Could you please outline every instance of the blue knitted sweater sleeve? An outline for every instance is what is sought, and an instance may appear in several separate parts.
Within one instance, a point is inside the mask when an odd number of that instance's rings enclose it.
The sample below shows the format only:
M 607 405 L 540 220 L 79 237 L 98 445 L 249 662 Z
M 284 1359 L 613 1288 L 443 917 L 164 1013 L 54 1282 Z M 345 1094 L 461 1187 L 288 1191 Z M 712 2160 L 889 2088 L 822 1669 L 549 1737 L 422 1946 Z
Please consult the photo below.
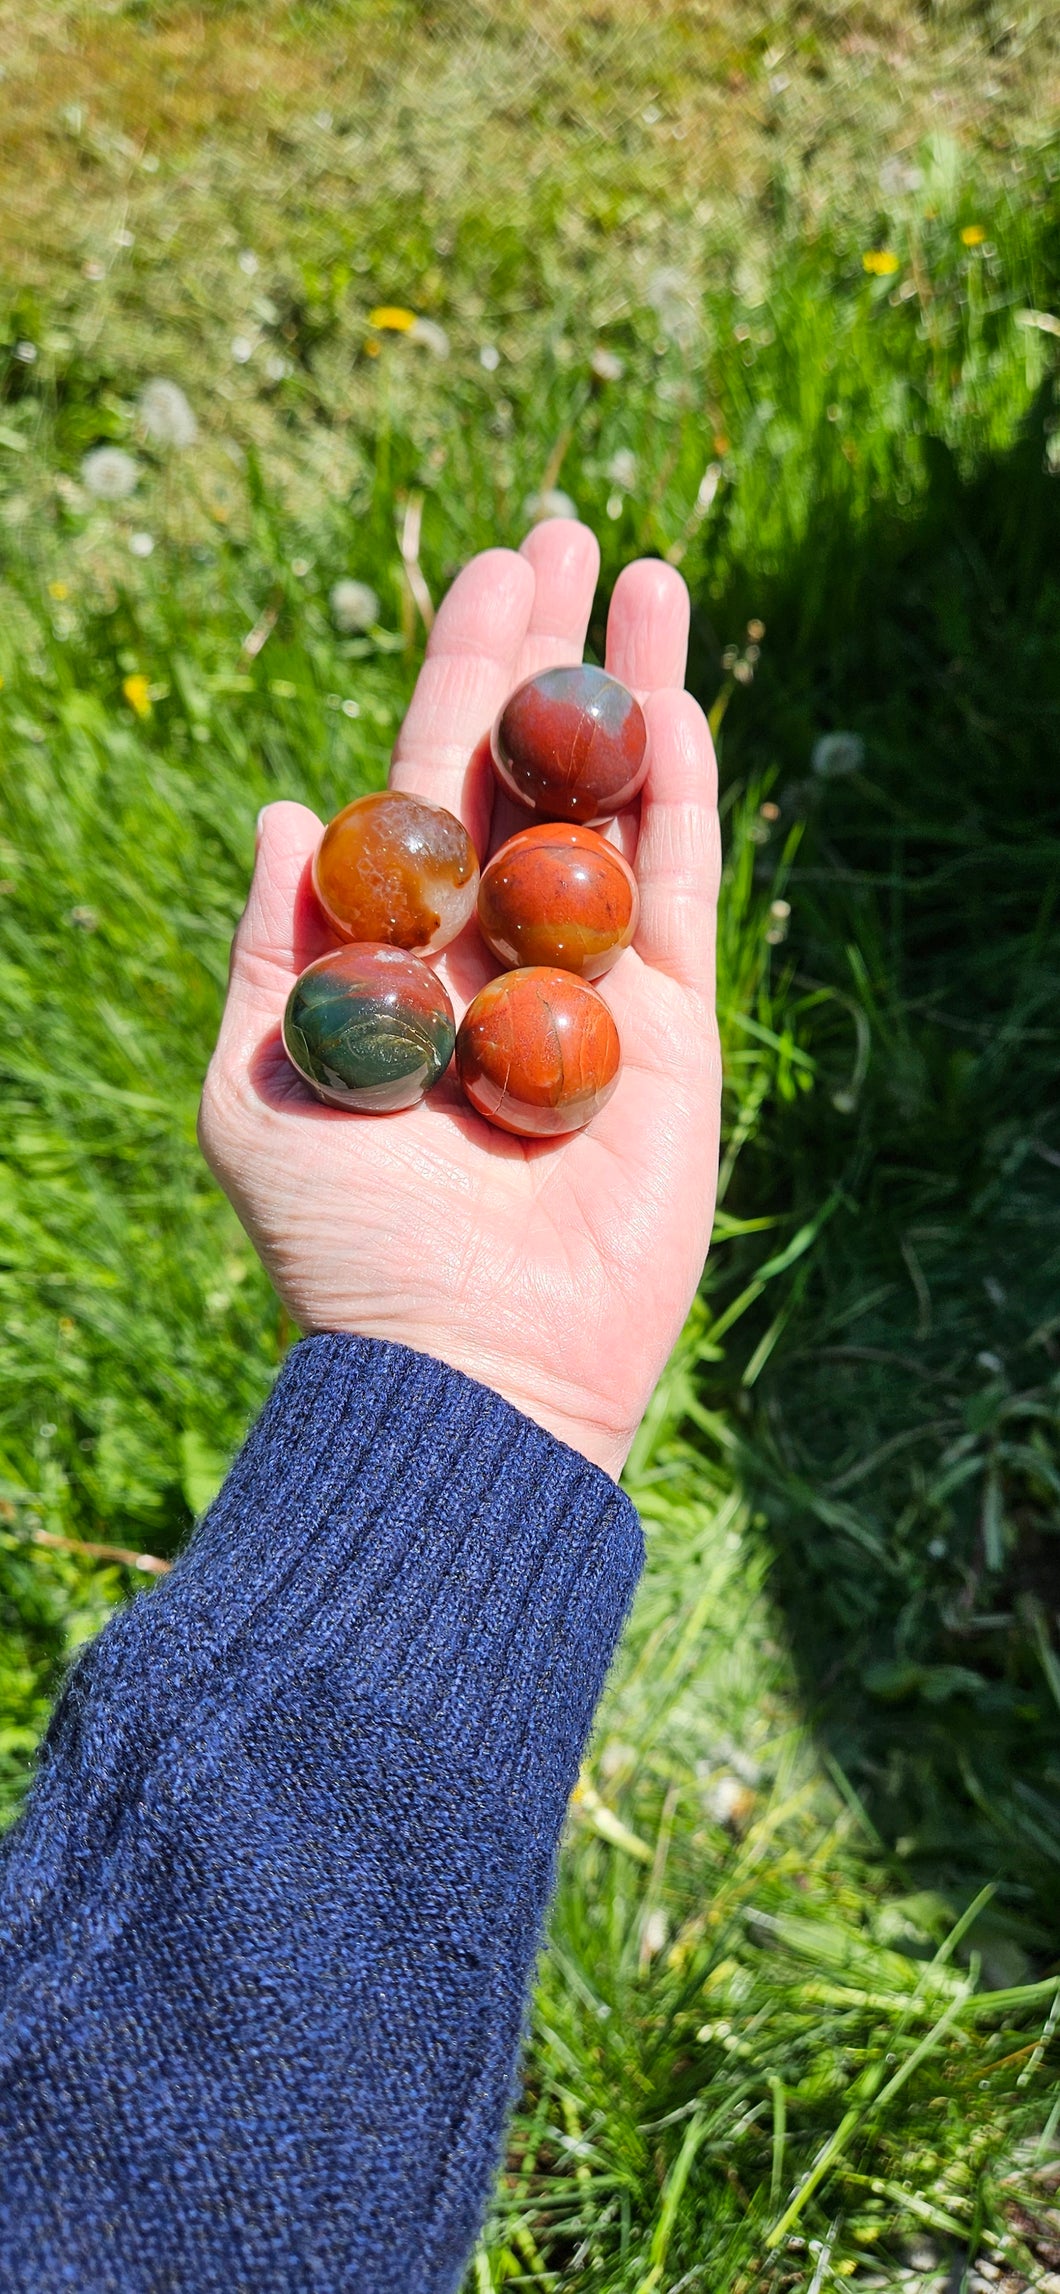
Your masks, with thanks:
M 612 1481 L 487 1390 L 429 1358 L 374 1341 L 323 1335 L 296 1346 L 217 1501 L 169 1578 L 117 1616 L 77 1664 L 53 1721 L 29 1804 L 0 1863 L 0 2286 L 6 2294 L 306 2294 L 450 2294 L 459 2284 L 495 2168 L 564 1808 L 642 1556 L 637 1516 Z

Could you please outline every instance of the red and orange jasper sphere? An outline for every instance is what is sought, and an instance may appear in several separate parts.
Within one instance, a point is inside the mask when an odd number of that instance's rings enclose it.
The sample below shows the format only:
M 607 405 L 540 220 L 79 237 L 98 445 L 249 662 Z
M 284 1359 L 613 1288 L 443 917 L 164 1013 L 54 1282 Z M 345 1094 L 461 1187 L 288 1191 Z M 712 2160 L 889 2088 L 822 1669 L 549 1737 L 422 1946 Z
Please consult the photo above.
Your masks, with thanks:
M 584 1127 L 610 1098 L 618 1078 L 621 1052 L 617 1028 L 606 1003 L 592 988 L 567 970 L 534 966 L 507 972 L 485 986 L 472 1001 L 458 1029 L 456 1049 L 457 1072 L 465 1095 L 477 1111 L 501 1129 L 526 1137 L 556 1137 Z
M 510 838 L 491 859 L 478 886 L 478 923 L 483 939 L 500 961 L 510 966 L 552 965 L 590 980 L 608 972 L 634 936 L 639 916 L 639 896 L 634 873 L 619 851 L 596 833 L 573 824 L 551 823 L 531 827 Z
M 502 1130 L 532 1138 L 555 1137 L 584 1127 L 609 1099 L 619 1076 L 620 1044 L 612 1013 L 588 982 L 608 971 L 635 934 L 640 906 L 634 874 L 619 851 L 585 824 L 605 820 L 637 794 L 647 771 L 647 730 L 636 699 L 604 672 L 585 666 L 544 672 L 519 687 L 501 711 L 492 736 L 493 766 L 502 785 L 538 820 L 499 848 L 480 879 L 476 855 L 464 826 L 445 809 L 393 790 L 361 798 L 345 807 L 326 827 L 313 862 L 312 886 L 340 947 L 319 959 L 295 982 L 282 1030 L 291 1062 L 320 1099 L 357 1112 L 388 1112 L 414 1105 L 446 1069 L 453 1050 L 453 1018 L 444 989 L 423 959 L 450 944 L 477 908 L 481 937 L 508 969 L 475 996 L 456 1035 L 456 1072 L 471 1106 Z

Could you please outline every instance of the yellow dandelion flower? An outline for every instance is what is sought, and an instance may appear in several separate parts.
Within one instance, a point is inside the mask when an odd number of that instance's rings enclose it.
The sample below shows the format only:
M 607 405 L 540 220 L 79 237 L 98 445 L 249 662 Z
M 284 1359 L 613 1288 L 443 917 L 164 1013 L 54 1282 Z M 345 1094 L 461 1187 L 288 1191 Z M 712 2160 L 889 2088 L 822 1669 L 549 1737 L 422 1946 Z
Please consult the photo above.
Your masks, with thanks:
M 894 251 L 888 249 L 874 250 L 863 252 L 862 261 L 864 270 L 872 276 L 885 277 L 894 275 L 900 269 L 900 259 Z
M 48 583 L 48 594 L 55 602 L 64 602 L 69 596 L 69 586 L 65 581 L 56 580 Z
M 122 691 L 125 699 L 136 715 L 142 719 L 148 718 L 152 712 L 152 705 L 148 678 L 141 673 L 133 673 L 123 678 Z
M 417 314 L 409 309 L 398 306 L 379 306 L 369 313 L 368 322 L 369 326 L 380 331 L 409 332 L 416 323 Z
M 972 248 L 982 245 L 985 241 L 987 236 L 985 228 L 979 224 L 971 224 L 962 228 L 960 232 L 960 239 L 965 246 Z

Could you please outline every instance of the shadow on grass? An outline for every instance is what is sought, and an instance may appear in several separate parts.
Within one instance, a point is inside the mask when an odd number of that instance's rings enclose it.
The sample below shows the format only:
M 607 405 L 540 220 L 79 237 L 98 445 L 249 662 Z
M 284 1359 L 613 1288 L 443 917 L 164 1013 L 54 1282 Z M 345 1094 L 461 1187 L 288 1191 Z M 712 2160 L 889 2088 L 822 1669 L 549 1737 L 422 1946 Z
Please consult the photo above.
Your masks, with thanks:
M 734 1409 L 809 1710 L 826 1748 L 916 1888 L 938 1885 L 965 1901 L 983 1880 L 998 1880 L 1013 1951 L 1056 1939 L 1060 1850 L 1060 1132 L 1057 990 L 1060 956 L 1060 478 L 1048 468 L 1052 384 L 1038 397 L 1018 445 L 965 481 L 945 447 L 931 443 L 928 495 L 906 522 L 890 506 L 857 532 L 824 517 L 766 597 L 760 579 L 726 598 L 726 629 L 754 611 L 769 625 L 763 668 L 726 750 L 728 778 L 775 767 L 780 818 L 805 815 L 787 944 L 776 951 L 776 994 L 826 987 L 803 1036 L 817 1064 L 815 1089 L 774 1112 L 738 1168 L 731 1211 L 784 1207 L 796 1228 L 836 1189 L 842 1198 L 812 1253 L 791 1272 L 787 1319 L 762 1368 L 745 1383 L 780 1302 L 772 1290 L 737 1328 L 738 1349 L 703 1374 L 704 1400 Z M 815 741 L 841 729 L 865 744 L 861 767 L 830 776 L 810 767 Z M 750 1243 L 724 1278 L 742 1286 L 755 1267 Z

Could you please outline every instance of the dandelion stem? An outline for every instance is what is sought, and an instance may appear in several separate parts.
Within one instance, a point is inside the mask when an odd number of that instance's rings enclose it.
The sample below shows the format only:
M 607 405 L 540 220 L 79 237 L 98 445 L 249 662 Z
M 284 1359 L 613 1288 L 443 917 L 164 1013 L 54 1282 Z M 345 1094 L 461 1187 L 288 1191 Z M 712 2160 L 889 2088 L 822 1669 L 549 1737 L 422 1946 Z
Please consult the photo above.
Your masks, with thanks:
M 424 496 L 420 493 L 411 493 L 406 500 L 399 536 L 399 548 L 409 589 L 427 633 L 431 631 L 435 616 L 433 602 L 420 563 L 419 554 Z

